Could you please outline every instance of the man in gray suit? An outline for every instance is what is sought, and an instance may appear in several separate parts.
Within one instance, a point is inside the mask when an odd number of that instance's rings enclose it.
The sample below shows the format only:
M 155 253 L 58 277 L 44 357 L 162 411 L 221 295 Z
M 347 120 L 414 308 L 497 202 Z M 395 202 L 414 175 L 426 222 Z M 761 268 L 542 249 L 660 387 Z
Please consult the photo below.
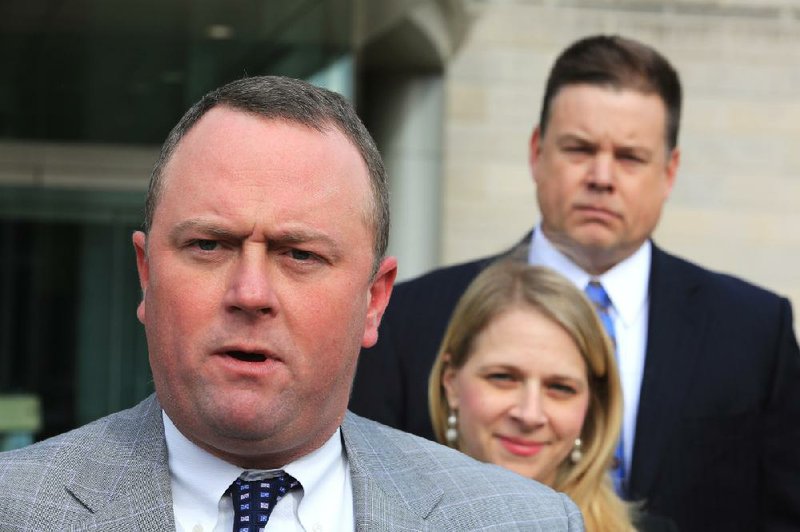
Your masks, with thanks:
M 396 259 L 384 256 L 388 231 L 386 179 L 380 156 L 351 106 L 338 95 L 287 78 L 261 77 L 240 80 L 213 91 L 192 107 L 168 136 L 150 181 L 144 227 L 133 236 L 143 297 L 136 314 L 145 326 L 156 394 L 133 408 L 28 448 L 0 455 L 0 530 L 207 531 L 282 530 L 582 530 L 582 518 L 571 500 L 547 488 L 490 465 L 481 464 L 448 449 L 348 413 L 346 407 L 360 346 L 372 346 L 396 276 Z

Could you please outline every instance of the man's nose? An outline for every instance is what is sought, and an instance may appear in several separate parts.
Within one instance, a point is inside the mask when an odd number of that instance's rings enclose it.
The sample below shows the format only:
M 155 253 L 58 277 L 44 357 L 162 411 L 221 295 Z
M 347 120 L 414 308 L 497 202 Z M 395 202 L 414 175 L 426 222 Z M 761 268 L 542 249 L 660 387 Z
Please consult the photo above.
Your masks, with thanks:
M 263 245 L 258 246 L 254 245 L 250 247 L 244 246 L 229 278 L 225 299 L 226 308 L 254 316 L 274 313 L 276 306 L 276 300 L 269 261 L 269 257 Z
M 591 188 L 598 190 L 609 190 L 613 187 L 614 173 L 614 159 L 613 154 L 606 153 L 601 151 L 596 154 L 589 169 L 588 183 Z

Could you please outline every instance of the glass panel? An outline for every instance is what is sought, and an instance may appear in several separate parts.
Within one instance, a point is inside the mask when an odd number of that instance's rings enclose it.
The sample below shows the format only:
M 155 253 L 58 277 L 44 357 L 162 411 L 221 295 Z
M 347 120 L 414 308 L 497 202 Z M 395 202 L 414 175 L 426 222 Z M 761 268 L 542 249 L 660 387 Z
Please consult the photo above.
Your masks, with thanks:
M 160 143 L 185 109 L 205 92 L 225 82 L 245 75 L 276 74 L 305 78 L 349 53 L 352 28 L 352 0 L 195 0 L 27 0 L 23 2 L 0 2 L 0 64 L 4 65 L 4 75 L 0 81 L 0 138 L 132 143 Z
M 60 433 L 105 414 L 134 404 L 152 391 L 144 333 L 135 316 L 139 290 L 130 235 L 139 223 L 143 193 L 132 193 L 0 188 L 0 396 L 12 394 L 31 394 L 40 400 L 42 408 L 42 427 L 37 437 L 41 438 Z
M 31 393 L 40 398 L 44 412 L 44 435 L 61 432 L 74 426 L 75 329 L 75 320 L 78 286 L 77 279 L 79 226 L 71 223 L 47 223 L 4 221 L 0 224 L 0 342 L 0 393 Z

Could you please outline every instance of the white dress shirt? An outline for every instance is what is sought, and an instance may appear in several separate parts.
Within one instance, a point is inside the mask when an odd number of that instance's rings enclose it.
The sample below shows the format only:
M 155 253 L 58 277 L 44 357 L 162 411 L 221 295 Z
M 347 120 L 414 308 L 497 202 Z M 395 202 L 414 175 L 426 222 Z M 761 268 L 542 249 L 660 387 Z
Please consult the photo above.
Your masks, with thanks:
M 322 447 L 281 468 L 300 482 L 303 489 L 292 490 L 278 502 L 273 511 L 265 530 L 320 532 L 350 532 L 354 530 L 353 494 L 348 462 L 342 445 L 340 429 L 338 429 Z M 176 532 L 231 532 L 233 527 L 233 504 L 225 492 L 233 481 L 246 470 L 212 455 L 187 439 L 174 425 L 166 414 L 162 412 L 166 439 L 176 528 Z
M 618 363 L 624 399 L 623 442 L 626 475 L 630 472 L 638 406 L 646 351 L 649 308 L 649 281 L 652 253 L 652 245 L 648 239 L 635 253 L 600 276 L 594 277 L 583 270 L 555 247 L 538 227 L 533 232 L 529 255 L 529 264 L 549 267 L 569 279 L 582 291 L 592 279 L 601 283 L 609 296 L 612 306 L 609 311 L 614 326 Z

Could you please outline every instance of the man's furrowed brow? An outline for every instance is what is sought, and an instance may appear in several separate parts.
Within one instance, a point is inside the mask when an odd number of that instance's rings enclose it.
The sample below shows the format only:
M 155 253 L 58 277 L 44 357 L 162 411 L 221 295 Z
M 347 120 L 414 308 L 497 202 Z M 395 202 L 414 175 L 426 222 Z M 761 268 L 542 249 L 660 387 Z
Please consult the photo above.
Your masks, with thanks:
M 245 235 L 238 234 L 231 229 L 220 225 L 220 224 L 206 220 L 198 219 L 189 219 L 181 222 L 174 226 L 170 233 L 170 239 L 174 241 L 179 239 L 188 233 L 198 234 L 213 239 L 243 239 Z
M 326 245 L 332 248 L 338 248 L 339 247 L 335 240 L 328 235 L 324 233 L 317 231 L 305 229 L 292 229 L 279 232 L 274 235 L 270 238 L 271 241 L 278 242 L 285 244 L 299 244 L 313 242 L 318 242 Z

